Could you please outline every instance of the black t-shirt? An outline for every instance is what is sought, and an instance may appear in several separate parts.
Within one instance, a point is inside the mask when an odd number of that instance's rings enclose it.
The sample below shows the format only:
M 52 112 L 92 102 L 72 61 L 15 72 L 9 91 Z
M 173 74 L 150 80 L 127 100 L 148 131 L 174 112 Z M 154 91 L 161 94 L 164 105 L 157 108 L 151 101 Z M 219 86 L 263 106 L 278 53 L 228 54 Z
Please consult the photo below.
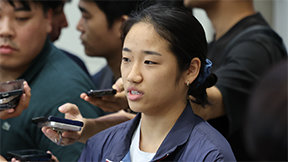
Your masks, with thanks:
M 283 49 L 278 48 L 282 42 L 264 34 L 255 34 L 245 35 L 245 37 L 241 37 L 232 47 L 229 44 L 236 36 L 249 27 L 260 25 L 269 27 L 268 23 L 263 18 L 258 12 L 257 14 L 252 15 L 245 18 L 240 21 L 235 25 L 224 35 L 216 41 L 214 41 L 209 44 L 208 57 L 213 63 L 211 71 L 217 75 L 218 79 L 216 86 L 221 92 L 223 97 L 224 105 L 227 115 L 216 119 L 210 120 L 209 123 L 215 127 L 219 131 L 228 139 L 232 147 L 239 147 L 236 149 L 241 149 L 239 145 L 234 143 L 241 143 L 242 146 L 242 130 L 246 112 L 247 106 L 251 91 L 255 84 L 257 84 L 258 80 L 265 72 L 268 69 L 275 63 L 283 58 Z M 237 160 L 248 160 L 246 159 L 238 158 Z M 229 46 L 229 50 L 225 49 Z M 236 159 L 238 153 L 236 151 Z

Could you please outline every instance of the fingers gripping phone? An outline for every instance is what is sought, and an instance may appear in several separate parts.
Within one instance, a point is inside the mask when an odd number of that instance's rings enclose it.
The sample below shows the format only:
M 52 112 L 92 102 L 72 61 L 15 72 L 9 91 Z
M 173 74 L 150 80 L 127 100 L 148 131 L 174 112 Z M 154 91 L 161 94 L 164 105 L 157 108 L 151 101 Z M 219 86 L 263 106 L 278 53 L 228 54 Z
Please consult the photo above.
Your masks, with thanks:
M 45 151 L 32 149 L 24 149 L 26 150 L 22 150 L 8 151 L 7 154 L 8 159 L 15 158 L 18 160 L 23 161 L 47 161 L 45 162 L 51 161 L 51 154 L 46 153 Z
M 24 80 L 22 79 L 20 80 L 16 80 L 12 81 L 2 82 L 0 84 L 0 111 L 3 110 L 7 109 L 14 108 L 18 105 L 21 95 L 24 93 L 24 89 L 23 84 Z
M 40 127 L 41 127 L 45 126 L 50 127 L 56 131 L 80 131 L 83 126 L 83 122 L 74 120 L 67 119 L 51 116 L 47 117 L 38 117 L 32 118 L 32 122 L 36 124 Z
M 87 95 L 90 97 L 100 97 L 108 95 L 115 95 L 117 91 L 114 89 L 104 89 L 100 90 L 91 90 L 87 92 Z

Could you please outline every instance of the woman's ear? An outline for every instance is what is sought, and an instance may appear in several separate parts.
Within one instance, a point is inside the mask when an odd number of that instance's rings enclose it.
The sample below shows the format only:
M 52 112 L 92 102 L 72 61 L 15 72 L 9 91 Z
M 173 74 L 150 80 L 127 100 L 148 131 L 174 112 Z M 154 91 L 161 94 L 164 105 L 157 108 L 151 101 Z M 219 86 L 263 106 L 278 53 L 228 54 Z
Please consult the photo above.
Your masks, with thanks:
M 186 75 L 185 84 L 189 84 L 187 83 L 191 84 L 197 77 L 200 71 L 201 63 L 200 59 L 197 57 L 196 57 L 192 59 L 190 63 L 190 65 L 187 71 Z

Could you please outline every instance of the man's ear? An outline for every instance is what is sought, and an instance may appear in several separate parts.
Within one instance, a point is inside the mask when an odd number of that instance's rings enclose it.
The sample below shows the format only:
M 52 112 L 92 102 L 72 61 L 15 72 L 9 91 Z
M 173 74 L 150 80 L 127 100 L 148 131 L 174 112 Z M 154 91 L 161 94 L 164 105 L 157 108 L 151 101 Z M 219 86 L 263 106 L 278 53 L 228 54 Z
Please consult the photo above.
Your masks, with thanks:
M 188 81 L 190 85 L 197 77 L 200 71 L 201 63 L 200 59 L 197 57 L 196 57 L 192 59 L 190 63 L 190 65 L 188 69 L 186 75 L 186 80 L 185 78 L 186 85 Z
M 116 20 L 115 21 L 113 27 L 115 32 L 117 32 L 117 36 L 120 38 L 122 34 L 122 27 L 123 25 L 128 19 L 129 18 L 128 15 L 122 15 L 121 17 Z
M 46 27 L 47 33 L 50 33 L 52 30 L 52 24 L 53 14 L 53 10 L 52 9 L 48 9 L 47 13 L 46 13 L 45 17 L 47 20 L 47 29 Z

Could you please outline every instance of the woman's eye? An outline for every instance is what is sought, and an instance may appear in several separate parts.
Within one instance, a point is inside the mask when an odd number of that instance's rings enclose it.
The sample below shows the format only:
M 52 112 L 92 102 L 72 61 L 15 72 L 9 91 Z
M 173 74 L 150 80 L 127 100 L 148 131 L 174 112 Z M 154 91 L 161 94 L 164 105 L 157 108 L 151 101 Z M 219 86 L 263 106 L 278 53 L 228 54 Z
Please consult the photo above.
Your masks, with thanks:
M 147 60 L 143 62 L 146 64 L 150 64 L 148 65 L 156 64 L 158 63 L 151 61 Z
M 124 62 L 130 62 L 130 59 L 125 57 L 123 57 L 122 60 Z

